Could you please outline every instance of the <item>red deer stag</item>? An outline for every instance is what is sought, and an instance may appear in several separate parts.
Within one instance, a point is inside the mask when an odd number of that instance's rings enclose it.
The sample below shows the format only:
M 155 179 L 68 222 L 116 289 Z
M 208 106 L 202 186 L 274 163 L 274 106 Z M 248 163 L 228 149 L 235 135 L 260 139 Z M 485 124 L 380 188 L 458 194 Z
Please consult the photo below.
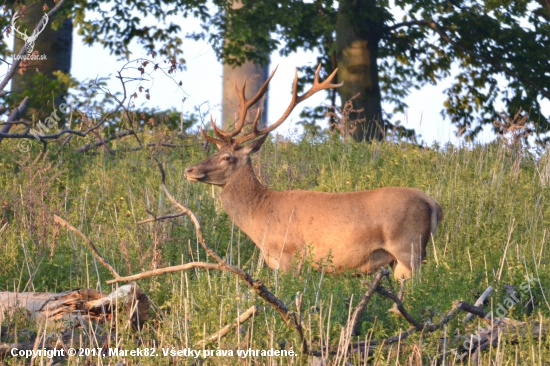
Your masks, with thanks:
M 258 129 L 259 109 L 255 116 L 249 133 L 238 136 L 244 127 L 249 109 L 264 96 L 275 70 L 254 97 L 248 100 L 245 96 L 245 83 L 240 90 L 235 86 L 239 101 L 238 119 L 233 130 L 227 132 L 219 129 L 211 118 L 211 122 L 216 138 L 209 136 L 200 128 L 204 138 L 217 146 L 219 151 L 203 161 L 186 169 L 185 174 L 188 180 L 220 186 L 222 190 L 220 196 L 223 207 L 235 224 L 249 236 L 261 251 L 268 266 L 273 269 L 289 270 L 296 251 L 302 252 L 307 245 L 312 244 L 314 262 L 318 262 L 330 254 L 334 270 L 357 269 L 368 274 L 391 263 L 396 279 L 408 279 L 414 270 L 418 269 L 426 255 L 426 245 L 442 219 L 442 209 L 434 199 L 415 188 L 390 187 L 367 191 L 344 193 L 328 193 L 298 190 L 284 191 L 273 191 L 263 186 L 256 178 L 249 155 L 258 151 L 271 131 L 278 127 L 289 115 L 295 106 L 318 91 L 338 87 L 343 84 L 330 84 L 337 71 L 335 70 L 323 83 L 318 80 L 320 65 L 316 72 L 312 88 L 300 96 L 297 92 L 297 73 L 294 80 L 291 102 L 278 121 L 266 128 Z M 242 144 L 255 139 L 251 144 Z

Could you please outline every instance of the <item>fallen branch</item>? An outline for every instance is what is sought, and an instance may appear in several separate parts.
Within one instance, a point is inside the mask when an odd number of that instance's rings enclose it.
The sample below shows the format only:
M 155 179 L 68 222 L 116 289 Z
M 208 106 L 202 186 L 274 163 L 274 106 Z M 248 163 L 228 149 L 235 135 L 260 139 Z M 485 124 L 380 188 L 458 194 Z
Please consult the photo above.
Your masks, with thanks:
M 265 285 L 259 280 L 252 278 L 252 276 L 240 268 L 229 264 L 218 255 L 206 242 L 204 238 L 200 223 L 192 211 L 189 210 L 175 199 L 165 185 L 165 172 L 161 163 L 155 158 L 161 173 L 162 183 L 162 187 L 169 200 L 177 207 L 181 210 L 181 213 L 187 215 L 194 224 L 198 240 L 209 256 L 215 260 L 217 264 L 198 262 L 189 263 L 183 265 L 145 272 L 125 278 L 121 277 L 105 260 L 101 255 L 91 240 L 67 222 L 54 214 L 54 221 L 66 227 L 84 239 L 99 262 L 105 266 L 110 271 L 114 278 L 113 280 L 109 280 L 108 283 L 122 282 L 128 280 L 128 278 L 138 279 L 152 276 L 158 274 L 186 270 L 193 268 L 201 268 L 214 269 L 231 272 L 241 278 L 245 283 L 249 287 L 274 308 L 280 315 L 286 325 L 296 330 L 300 338 L 302 353 L 309 353 L 308 345 L 304 335 L 301 323 L 294 312 L 289 311 L 283 302 L 269 291 Z
M 169 273 L 185 271 L 196 268 L 200 268 L 212 270 L 223 270 L 219 265 L 214 263 L 196 262 L 191 262 L 181 265 L 161 268 L 143 272 L 137 274 L 124 277 L 115 277 L 114 279 L 106 281 L 108 285 L 123 282 L 129 282 L 164 274 Z
M 276 310 L 280 315 L 286 325 L 296 330 L 301 340 L 301 353 L 309 353 L 308 345 L 304 335 L 301 323 L 297 318 L 295 312 L 290 312 L 282 301 L 270 292 L 264 284 L 259 280 L 252 278 L 252 276 L 240 268 L 229 264 L 224 260 L 208 245 L 204 239 L 200 223 L 192 211 L 188 209 L 176 200 L 170 193 L 165 184 L 165 172 L 161 163 L 155 158 L 154 158 L 158 165 L 161 173 L 162 187 L 169 200 L 191 219 L 195 227 L 197 237 L 201 245 L 209 256 L 213 258 L 220 266 L 222 270 L 235 274 L 243 280 L 247 286 L 253 290 Z
M 376 275 L 373 281 L 369 286 L 368 289 L 354 310 L 348 322 L 342 331 L 341 334 L 336 357 L 333 364 L 338 364 L 345 359 L 349 350 L 349 346 L 351 337 L 355 333 L 359 318 L 361 316 L 370 300 L 377 289 L 381 280 L 389 275 L 389 270 L 385 269 L 381 269 Z
M 413 326 L 409 329 L 394 336 L 381 340 L 362 341 L 352 344 L 348 347 L 348 351 L 354 353 L 362 353 L 366 352 L 369 356 L 373 354 L 376 347 L 384 345 L 389 345 L 400 342 L 416 332 L 431 333 L 441 328 L 456 316 L 461 308 L 462 302 L 456 301 L 451 308 L 441 320 L 437 324 L 425 323 L 421 323 L 414 319 L 404 308 L 402 303 L 397 296 L 388 291 L 381 286 L 377 286 L 376 291 L 383 296 L 391 299 L 396 305 L 398 309 L 406 320 Z
M 162 181 L 161 186 L 167 197 L 182 212 L 154 218 L 145 220 L 139 223 L 155 221 L 187 215 L 194 224 L 198 241 L 210 257 L 214 259 L 216 263 L 195 262 L 143 272 L 132 276 L 120 277 L 112 267 L 105 262 L 91 241 L 65 221 L 56 216 L 56 221 L 74 231 L 84 239 L 92 249 L 97 259 L 109 269 L 115 278 L 106 282 L 110 284 L 130 281 L 172 272 L 189 270 L 195 268 L 203 268 L 231 272 L 243 280 L 245 284 L 260 296 L 278 312 L 285 324 L 296 331 L 300 339 L 302 353 L 315 356 L 332 355 L 341 355 L 342 360 L 346 359 L 347 353 L 366 353 L 370 355 L 374 353 L 375 348 L 400 342 L 416 332 L 430 333 L 440 329 L 451 320 L 462 310 L 483 318 L 487 315 L 484 310 L 477 306 L 460 301 L 455 301 L 449 311 L 435 325 L 430 322 L 421 323 L 408 313 L 400 299 L 394 294 L 378 283 L 389 273 L 386 269 L 379 271 L 359 303 L 355 308 L 343 331 L 338 348 L 330 350 L 325 353 L 315 350 L 311 350 L 305 338 L 301 321 L 301 295 L 297 293 L 296 304 L 298 314 L 288 310 L 285 304 L 268 290 L 262 282 L 253 278 L 246 272 L 240 268 L 227 263 L 205 242 L 200 223 L 194 213 L 177 201 L 172 195 L 165 185 L 165 172 L 161 163 L 155 158 L 160 169 Z M 413 326 L 409 329 L 394 336 L 383 340 L 370 340 L 350 344 L 351 336 L 356 328 L 358 319 L 375 292 L 393 301 L 405 320 Z M 253 307 L 236 319 L 234 323 L 227 325 L 219 331 L 196 343 L 198 345 L 204 345 L 228 334 L 230 330 L 236 327 L 257 312 L 257 308 Z M 484 349 L 500 339 L 497 337 L 508 329 L 517 329 L 516 324 L 522 327 L 527 323 L 518 323 L 514 323 L 513 328 L 504 327 L 500 322 L 495 325 L 506 330 L 497 329 L 496 333 L 491 330 L 485 340 L 479 343 L 476 352 Z M 540 336 L 542 332 L 542 327 L 535 323 L 536 333 Z
M 58 216 L 54 214 L 54 221 L 62 226 L 64 226 L 78 235 L 86 242 L 92 251 L 93 254 L 96 258 L 102 265 L 108 269 L 115 278 L 119 278 L 120 276 L 114 268 L 102 257 L 92 241 L 88 238 L 80 231 L 74 227 L 69 223 L 65 220 Z
M 101 146 L 106 145 L 106 143 L 116 139 L 119 139 L 126 136 L 130 135 L 134 135 L 136 133 L 132 130 L 126 130 L 117 133 L 107 138 L 103 139 L 99 136 L 97 137 L 101 139 L 97 141 L 89 144 L 87 144 L 77 149 L 76 152 L 82 153 L 94 148 L 100 147 Z
M 480 353 L 480 352 L 492 347 L 498 347 L 498 345 L 506 336 L 506 341 L 510 343 L 517 343 L 520 337 L 524 337 L 528 333 L 537 338 L 543 337 L 548 330 L 548 328 L 538 321 L 530 322 L 522 322 L 503 317 L 499 317 L 492 320 L 486 328 L 479 326 L 476 333 L 469 334 L 464 337 L 461 348 L 463 352 L 461 356 L 471 355 L 475 365 Z
M 151 222 L 160 221 L 168 219 L 176 218 L 178 217 L 185 216 L 186 214 L 182 212 L 179 213 L 171 214 L 159 217 L 156 217 L 150 213 L 153 217 L 148 219 L 144 219 L 144 220 L 137 222 L 138 225 L 147 223 Z
M 227 325 L 218 331 L 207 337 L 205 339 L 195 343 L 195 347 L 204 347 L 207 343 L 211 342 L 216 341 L 223 337 L 233 329 L 239 326 L 253 316 L 258 312 L 258 307 L 254 305 L 238 317 L 236 319 L 234 323 Z

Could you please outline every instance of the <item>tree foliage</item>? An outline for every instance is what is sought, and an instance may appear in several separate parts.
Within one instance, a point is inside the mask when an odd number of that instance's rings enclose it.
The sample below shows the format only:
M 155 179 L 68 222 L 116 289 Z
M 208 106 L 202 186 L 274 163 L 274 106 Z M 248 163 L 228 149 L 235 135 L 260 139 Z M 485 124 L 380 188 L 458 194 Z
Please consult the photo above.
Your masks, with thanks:
M 379 86 L 384 100 L 393 103 L 395 112 L 403 112 L 407 106 L 404 100 L 411 90 L 426 84 L 436 84 L 443 78 L 453 75 L 453 84 L 445 90 L 447 96 L 442 115 L 449 118 L 461 131 L 473 138 L 481 129 L 483 124 L 492 122 L 499 112 L 499 102 L 504 102 L 507 114 L 514 115 L 520 108 L 529 113 L 541 133 L 549 130 L 548 116 L 541 113 L 541 99 L 550 99 L 550 65 L 547 54 L 550 44 L 550 28 L 548 8 L 535 1 L 471 1 L 397 0 L 392 9 L 387 1 L 341 1 L 339 5 L 330 1 L 318 1 L 310 3 L 287 1 L 268 1 L 261 4 L 244 0 L 245 7 L 236 11 L 226 7 L 210 20 L 219 29 L 219 33 L 212 33 L 210 39 L 219 57 L 228 62 L 238 63 L 246 59 L 255 59 L 278 48 L 283 55 L 302 49 L 319 49 L 325 69 L 330 70 L 336 66 L 336 24 L 338 16 L 343 16 L 361 38 L 378 41 Z M 248 43 L 255 47 L 242 47 Z
M 514 115 L 520 108 L 528 114 L 541 134 L 550 130 L 548 115 L 544 115 L 540 104 L 543 99 L 550 99 L 550 66 L 547 55 L 550 44 L 550 5 L 544 0 L 499 1 L 491 0 L 446 1 L 426 0 L 395 0 L 391 5 L 389 1 L 347 0 L 337 2 L 322 0 L 311 2 L 285 0 L 281 1 L 268 0 L 260 2 L 244 0 L 241 8 L 233 9 L 231 2 L 197 0 L 175 1 L 171 0 L 139 1 L 101 0 L 94 2 L 76 1 L 73 12 L 75 23 L 87 43 L 99 42 L 115 54 L 128 57 L 131 41 L 136 41 L 147 50 L 174 58 L 183 54 L 182 38 L 207 38 L 220 59 L 227 64 L 239 64 L 247 60 L 265 63 L 267 55 L 277 50 L 284 56 L 302 49 L 319 51 L 325 74 L 337 67 L 346 51 L 339 45 L 338 24 L 349 26 L 356 40 L 367 43 L 374 54 L 377 78 L 368 77 L 364 93 L 378 103 L 377 98 L 393 104 L 393 110 L 383 111 L 382 116 L 369 116 L 369 107 L 364 112 L 367 121 L 382 117 L 388 129 L 394 113 L 406 111 L 405 98 L 413 88 L 419 88 L 426 84 L 435 84 L 452 75 L 452 84 L 444 91 L 447 96 L 441 114 L 455 125 L 460 134 L 473 138 L 500 113 L 503 105 L 508 115 Z M 187 17 L 201 18 L 204 32 L 181 35 Z M 302 68 L 306 75 L 302 82 L 311 82 L 315 61 Z M 335 104 L 335 94 L 329 96 Z M 176 22 L 172 16 L 182 17 Z

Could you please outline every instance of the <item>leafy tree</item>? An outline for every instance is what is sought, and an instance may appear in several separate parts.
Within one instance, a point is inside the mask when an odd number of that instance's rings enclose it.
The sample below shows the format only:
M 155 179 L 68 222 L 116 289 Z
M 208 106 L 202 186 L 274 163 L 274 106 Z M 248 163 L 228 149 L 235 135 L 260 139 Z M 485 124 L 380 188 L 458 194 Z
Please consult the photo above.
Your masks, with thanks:
M 237 63 L 247 59 L 257 60 L 267 51 L 273 51 L 282 45 L 281 54 L 288 54 L 300 48 L 307 49 L 318 48 L 321 52 L 321 60 L 327 72 L 339 67 L 338 78 L 345 83 L 338 91 L 343 103 L 359 93 L 353 102 L 355 109 L 364 111 L 350 116 L 351 120 L 367 119 L 356 127 L 352 134 L 356 140 L 381 139 L 386 128 L 383 121 L 391 115 L 382 113 L 381 100 L 394 103 L 394 112 L 402 112 L 407 107 L 403 98 L 414 88 L 418 88 L 427 83 L 435 84 L 441 79 L 450 75 L 453 67 L 458 69 L 453 83 L 445 92 L 447 96 L 442 113 L 472 139 L 481 129 L 483 124 L 491 122 L 497 114 L 496 103 L 502 98 L 510 115 L 515 114 L 519 108 L 529 112 L 539 131 L 544 132 L 549 130 L 548 116 L 541 115 L 540 99 L 550 99 L 550 65 L 547 54 L 550 44 L 550 6 L 542 1 L 472 1 L 396 0 L 392 10 L 388 1 L 343 0 L 337 4 L 331 1 L 317 1 L 310 3 L 290 1 L 265 1 L 260 4 L 245 0 L 243 8 L 235 12 L 222 1 L 214 1 L 222 9 L 210 20 L 220 31 L 210 35 L 215 50 L 222 59 Z M 505 80 L 504 87 L 498 85 L 499 78 Z M 394 14 L 404 14 L 399 21 Z M 256 47 L 242 47 L 246 43 Z
M 171 0 L 156 0 L 151 2 L 102 0 L 76 6 L 74 19 L 88 43 L 99 42 L 118 55 L 128 55 L 130 41 L 137 40 L 148 50 L 174 57 L 182 54 L 181 39 L 175 35 L 182 27 L 166 20 L 169 15 L 198 17 L 203 21 L 205 33 L 186 35 L 193 38 L 208 37 L 219 58 L 226 64 L 241 64 L 247 59 L 264 65 L 267 55 L 280 47 L 283 56 L 301 49 L 318 49 L 321 53 L 320 61 L 327 73 L 339 67 L 338 79 L 345 85 L 337 91 L 343 103 L 356 95 L 350 120 L 359 122 L 347 129 L 356 140 L 382 139 L 393 113 L 403 111 L 407 106 L 403 100 L 412 88 L 418 88 L 427 83 L 435 84 L 444 77 L 455 74 L 453 83 L 445 92 L 447 96 L 442 115 L 449 118 L 466 137 L 474 138 L 484 124 L 491 122 L 497 116 L 497 103 L 501 100 L 505 103 L 508 114 L 513 115 L 521 108 L 529 113 L 539 132 L 549 131 L 548 117 L 542 114 L 540 103 L 542 99 L 550 99 L 550 66 L 547 55 L 550 44 L 550 10 L 546 0 L 499 1 L 485 0 L 459 2 L 455 0 L 395 0 L 391 9 L 389 1 L 355 0 L 302 2 L 286 0 L 280 1 L 267 0 L 261 2 L 242 0 L 243 7 L 235 9 L 230 1 L 213 0 L 213 8 L 204 0 L 179 1 Z M 157 26 L 140 25 L 142 18 L 152 15 L 160 21 Z M 86 20 L 84 11 L 91 9 L 100 12 L 102 19 Z M 382 99 L 395 105 L 393 111 L 382 111 Z M 312 78 L 312 68 L 304 68 L 307 76 L 305 81 Z M 403 14 L 400 20 L 395 14 Z

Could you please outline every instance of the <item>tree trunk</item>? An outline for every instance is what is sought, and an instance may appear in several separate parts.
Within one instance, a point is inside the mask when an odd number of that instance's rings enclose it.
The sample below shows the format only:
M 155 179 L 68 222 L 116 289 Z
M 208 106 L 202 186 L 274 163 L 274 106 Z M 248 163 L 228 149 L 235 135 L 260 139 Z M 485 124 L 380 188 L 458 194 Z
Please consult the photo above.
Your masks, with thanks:
M 379 32 L 376 24 L 360 16 L 356 4 L 365 2 L 341 1 L 338 13 L 336 32 L 338 59 L 338 80 L 345 83 L 338 90 L 343 105 L 354 96 L 360 94 L 352 101 L 354 109 L 363 109 L 363 112 L 352 112 L 348 122 L 351 136 L 357 141 L 363 141 L 382 140 L 384 135 L 384 123 L 382 117 L 381 96 L 379 83 L 377 62 L 378 52 Z M 364 121 L 355 123 L 353 122 L 364 118 Z
M 234 87 L 234 82 L 240 89 L 246 77 L 246 98 L 250 98 L 256 94 L 269 75 L 269 64 L 265 65 L 256 64 L 247 60 L 242 66 L 232 66 L 224 64 L 223 69 L 222 102 L 222 127 L 226 130 L 230 129 L 238 117 L 236 115 L 238 108 L 238 99 Z M 258 103 L 258 107 L 262 109 L 259 125 L 260 128 L 265 127 L 267 116 L 267 101 L 264 99 Z M 240 9 L 243 5 L 240 0 L 234 0 L 232 4 L 232 9 Z
M 234 82 L 240 89 L 246 77 L 246 91 L 245 95 L 248 99 L 255 95 L 263 83 L 267 80 L 269 68 L 268 66 L 264 66 L 248 61 L 242 65 L 236 67 L 224 64 L 223 68 L 222 113 L 222 127 L 227 130 L 232 127 L 235 121 L 238 117 L 236 115 L 238 107 L 238 99 L 233 86 Z M 259 127 L 264 127 L 267 119 L 267 103 L 264 99 L 259 102 L 259 107 L 263 109 L 259 124 Z M 249 113 L 252 117 L 248 118 L 253 118 L 254 113 Z
M 34 49 L 39 55 L 45 55 L 46 60 L 36 60 L 30 61 L 24 73 L 16 73 L 12 80 L 11 91 L 22 96 L 28 96 L 32 99 L 38 95 L 42 94 L 44 101 L 52 101 L 52 90 L 36 89 L 42 85 L 37 86 L 35 78 L 38 72 L 44 77 L 50 79 L 56 79 L 52 72 L 59 70 L 65 73 L 70 73 L 72 47 L 72 35 L 73 27 L 72 20 L 67 18 L 57 30 L 52 30 L 52 24 L 54 20 L 50 18 L 45 28 L 38 36 L 35 42 Z M 35 3 L 31 7 L 32 1 L 25 1 L 27 7 L 23 13 L 23 15 L 16 19 L 15 24 L 22 33 L 26 30 L 28 36 L 34 28 L 42 18 L 45 12 L 42 7 L 43 3 Z M 64 101 L 62 97 L 67 95 L 68 86 L 62 86 L 62 88 L 53 91 L 53 98 L 57 106 Z M 18 34 L 14 43 L 14 54 L 17 54 L 23 46 L 24 42 Z M 50 9 L 56 5 L 53 1 L 45 1 Z M 46 116 L 52 112 L 51 107 L 47 110 L 43 111 Z

